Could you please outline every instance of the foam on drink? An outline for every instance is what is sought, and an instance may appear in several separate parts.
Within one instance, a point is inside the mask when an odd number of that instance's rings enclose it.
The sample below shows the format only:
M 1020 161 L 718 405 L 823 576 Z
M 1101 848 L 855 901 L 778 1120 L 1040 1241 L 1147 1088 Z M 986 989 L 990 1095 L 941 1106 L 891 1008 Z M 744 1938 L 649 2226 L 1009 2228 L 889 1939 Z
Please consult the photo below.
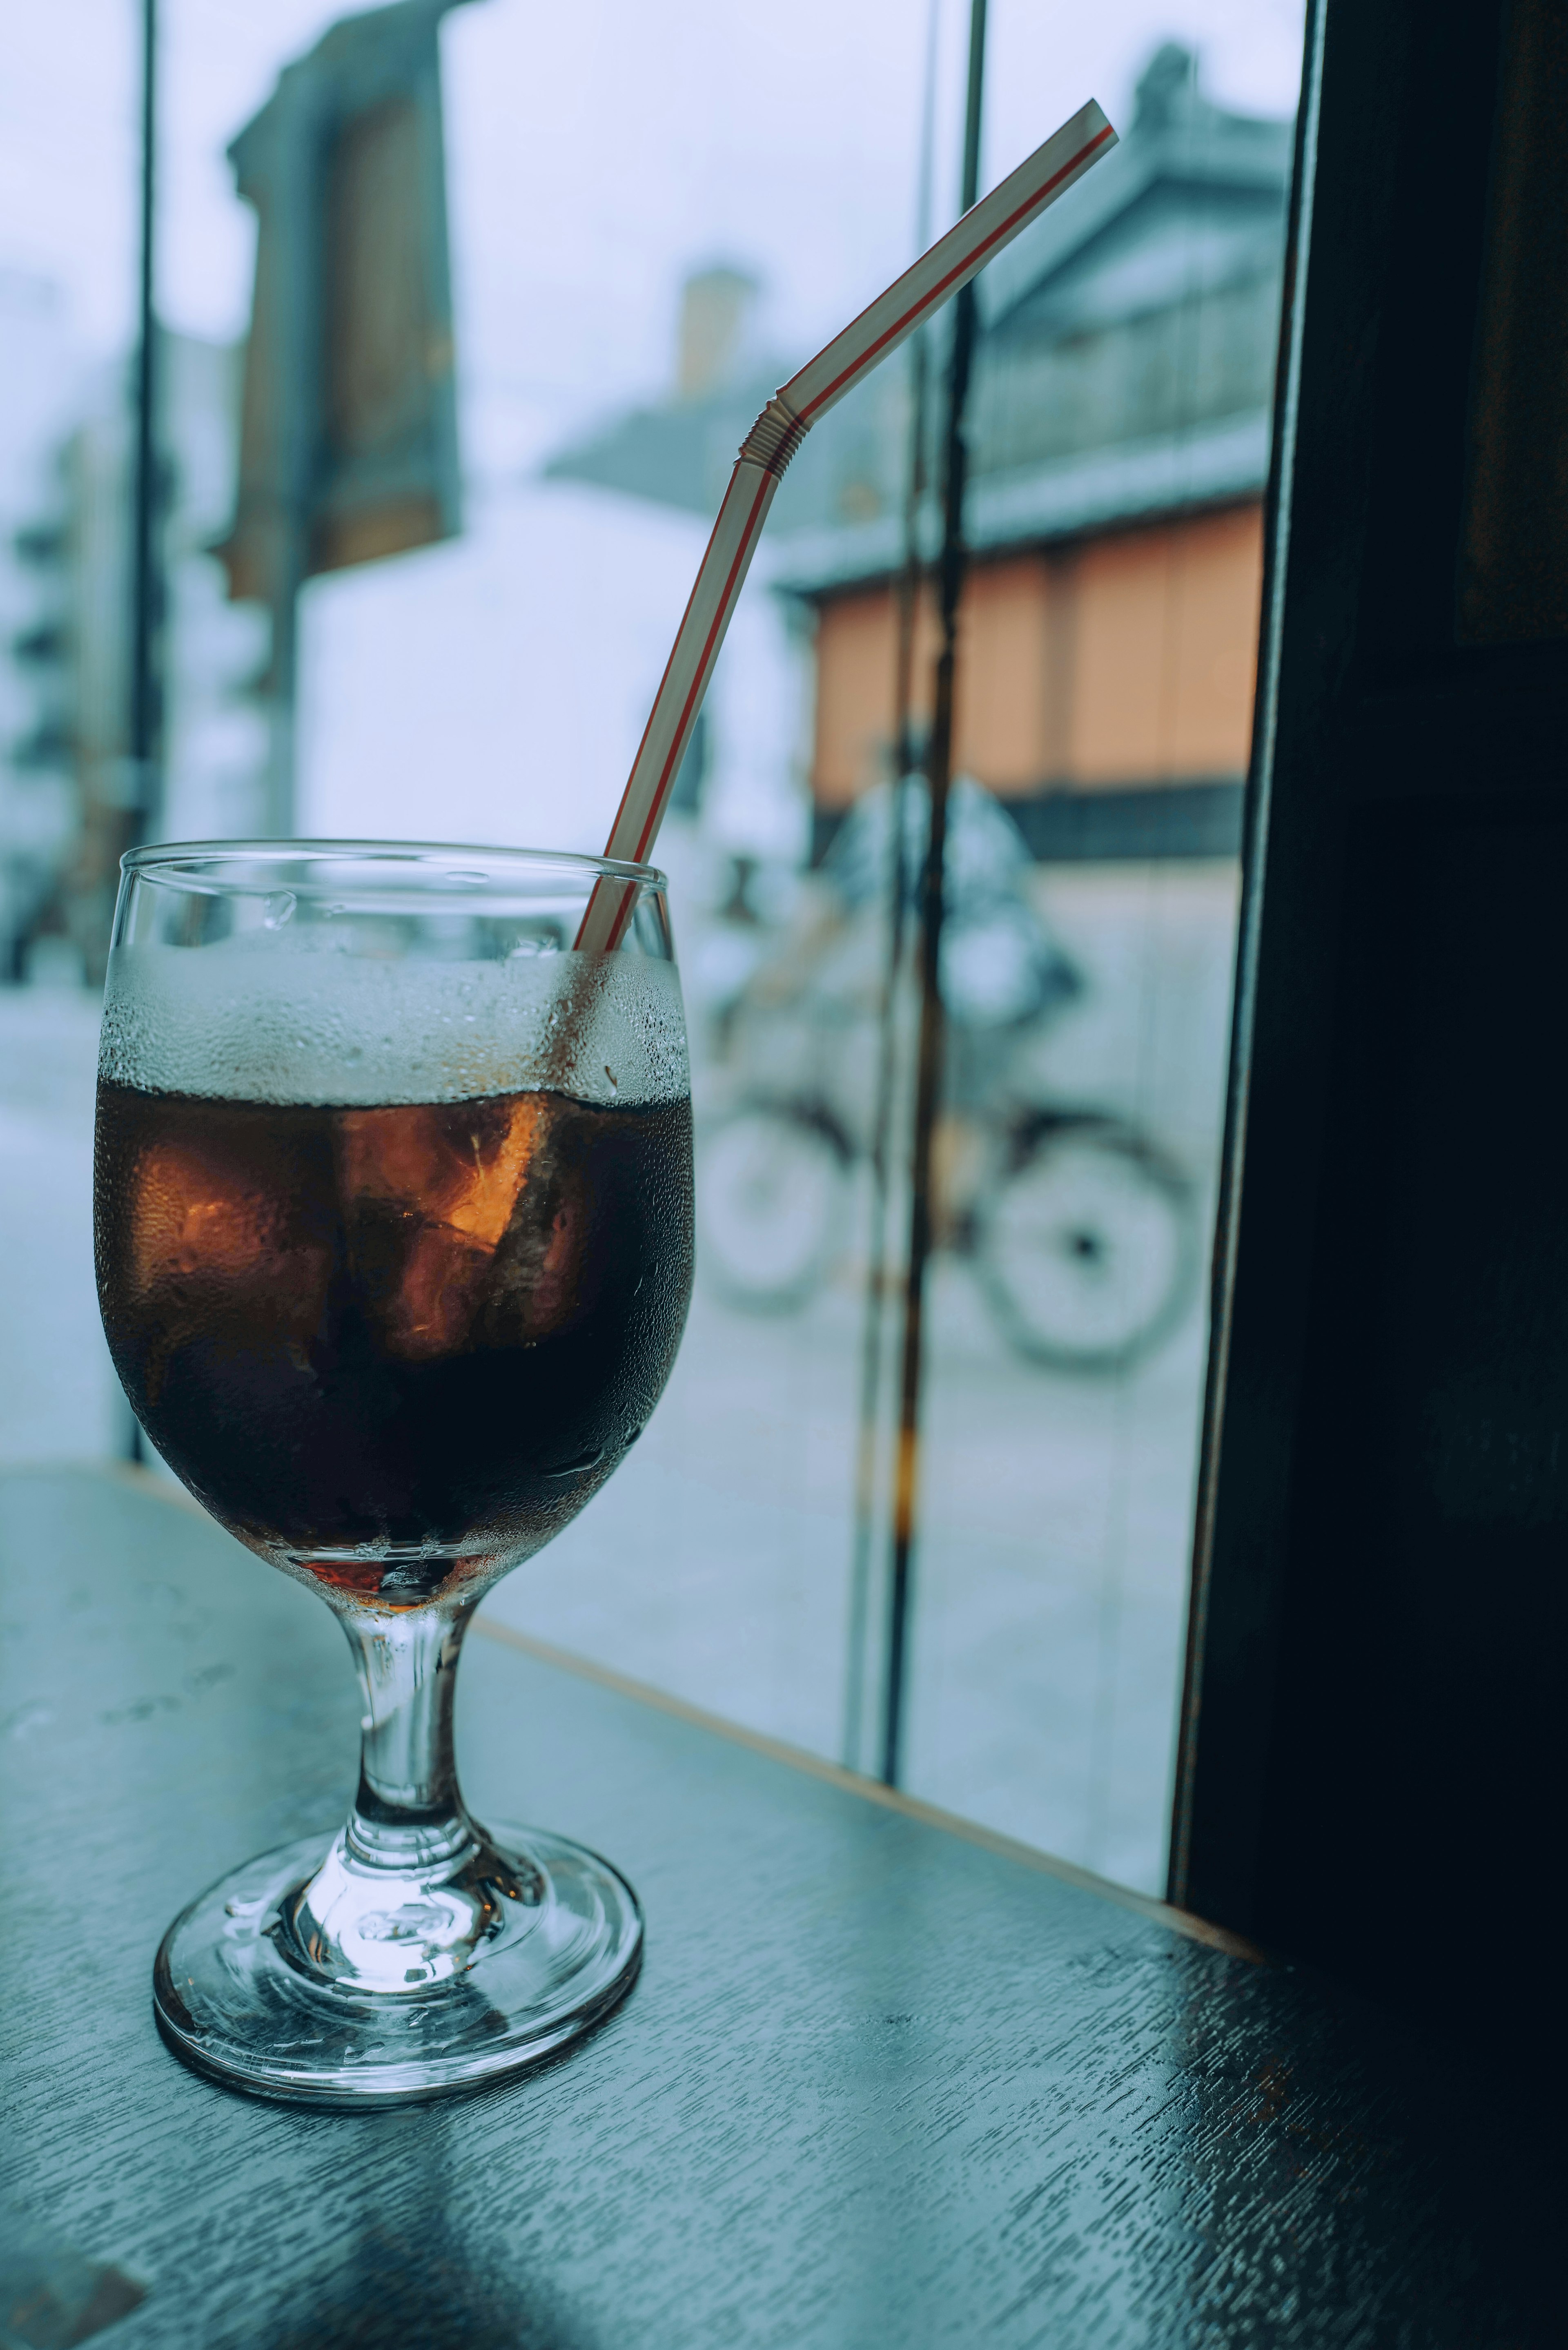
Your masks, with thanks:
M 671 963 L 634 955 L 515 954 L 504 962 L 414 959 L 352 951 L 309 928 L 286 950 L 243 936 L 196 951 L 157 942 L 117 948 L 110 961 L 99 1074 L 111 1081 L 161 1091 L 286 1103 L 365 1104 L 451 1101 L 536 1085 L 584 1100 L 627 1107 L 684 1098 L 691 1086 L 678 975 Z

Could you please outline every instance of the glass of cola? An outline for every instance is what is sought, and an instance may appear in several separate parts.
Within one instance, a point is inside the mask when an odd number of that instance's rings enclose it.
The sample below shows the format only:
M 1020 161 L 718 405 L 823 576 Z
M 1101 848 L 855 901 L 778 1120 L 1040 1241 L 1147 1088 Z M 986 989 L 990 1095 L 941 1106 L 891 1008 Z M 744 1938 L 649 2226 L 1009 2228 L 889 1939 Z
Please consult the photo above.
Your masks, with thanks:
M 692 1279 L 691 1128 L 687 1045 L 662 876 L 648 868 L 547 853 L 361 843 L 266 842 L 145 847 L 126 858 L 108 972 L 96 1141 L 96 1261 L 103 1319 L 116 1366 L 142 1429 L 197 1500 L 254 1553 L 318 1591 L 346 1629 L 364 1698 L 359 1789 L 344 1828 L 252 1859 L 192 1902 L 169 1929 L 154 1966 L 156 2015 L 174 2049 L 207 2074 L 266 2095 L 333 2104 L 414 2099 L 493 2079 L 559 2048 L 602 2017 L 636 1979 L 642 1933 L 636 1896 L 609 1864 L 556 1834 L 473 1821 L 454 1771 L 452 1702 L 462 1639 L 483 1593 L 574 1518 L 634 1443 L 665 1385 L 683 1328 Z M 631 908 L 614 952 L 576 951 L 578 922 L 601 879 Z

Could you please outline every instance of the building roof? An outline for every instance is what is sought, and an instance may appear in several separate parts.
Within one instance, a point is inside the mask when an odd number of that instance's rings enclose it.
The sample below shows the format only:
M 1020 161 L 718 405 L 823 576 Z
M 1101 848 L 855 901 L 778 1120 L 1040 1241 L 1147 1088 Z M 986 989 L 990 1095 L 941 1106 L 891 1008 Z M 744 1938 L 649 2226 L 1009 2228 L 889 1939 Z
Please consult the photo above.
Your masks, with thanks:
M 982 330 L 972 390 L 967 536 L 979 552 L 1046 542 L 1144 517 L 1258 494 L 1265 479 L 1292 125 L 1229 112 L 1201 95 L 1192 54 L 1169 43 L 1153 56 L 1138 85 L 1134 119 L 1117 149 L 991 265 L 979 281 Z M 784 540 L 775 582 L 806 597 L 888 575 L 900 561 L 909 426 L 909 369 L 896 360 L 872 377 L 813 432 L 780 487 L 769 534 Z M 546 472 L 708 515 L 717 509 L 738 444 L 787 363 L 690 399 L 635 411 L 554 461 Z M 933 498 L 920 525 L 929 552 L 938 529 Z

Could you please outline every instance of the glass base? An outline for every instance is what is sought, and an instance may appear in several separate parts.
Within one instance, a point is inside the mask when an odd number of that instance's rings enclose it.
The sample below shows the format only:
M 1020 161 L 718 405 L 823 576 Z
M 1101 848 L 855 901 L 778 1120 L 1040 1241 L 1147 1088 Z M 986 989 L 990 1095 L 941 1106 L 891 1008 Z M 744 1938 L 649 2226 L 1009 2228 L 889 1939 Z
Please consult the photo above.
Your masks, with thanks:
M 640 1961 L 644 1929 L 636 1894 L 609 1865 L 580 1846 L 544 1831 L 507 1827 L 483 1834 L 487 1878 L 501 1890 L 493 1926 L 462 1970 L 431 1981 L 427 1966 L 408 1970 L 407 1987 L 367 1989 L 335 1979 L 312 1963 L 294 1929 L 306 1887 L 334 1861 L 343 1836 L 305 1838 L 249 1861 L 211 1887 L 182 1913 L 166 1934 L 154 1966 L 154 2008 L 161 2030 L 176 2053 L 197 2070 L 228 2085 L 290 2101 L 342 2106 L 417 2101 L 497 2081 L 556 2053 L 597 2024 L 633 1986 Z M 394 1949 L 405 1932 L 402 1912 L 385 1914 L 381 1940 Z

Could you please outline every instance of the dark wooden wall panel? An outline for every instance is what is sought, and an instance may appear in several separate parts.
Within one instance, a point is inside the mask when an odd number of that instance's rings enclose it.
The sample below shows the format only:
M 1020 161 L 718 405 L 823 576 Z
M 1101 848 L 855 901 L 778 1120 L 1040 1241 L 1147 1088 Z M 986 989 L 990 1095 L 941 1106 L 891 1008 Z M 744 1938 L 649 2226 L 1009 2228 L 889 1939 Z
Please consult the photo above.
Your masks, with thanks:
M 1478 429 L 1473 437 L 1459 598 L 1459 635 L 1475 643 L 1531 642 L 1568 635 L 1568 6 L 1563 0 L 1512 0 L 1507 13 L 1499 92 L 1495 171 L 1476 348 L 1473 399 Z
M 1462 802 L 1430 811 L 1413 833 L 1406 806 L 1381 807 L 1356 827 L 1328 1129 L 1334 1140 L 1320 1193 L 1310 1325 L 1293 1465 L 1275 1728 L 1266 1771 L 1257 1915 L 1270 1937 L 1402 1986 L 1450 1900 L 1468 1898 L 1483 1936 L 1500 1930 L 1500 1898 L 1528 1933 L 1532 1884 L 1558 1869 L 1568 1577 L 1568 1098 L 1552 1041 L 1568 1019 L 1568 806 L 1497 810 Z
M 1343 757 L 1335 739 L 1335 694 L 1351 658 L 1369 491 L 1376 359 L 1394 175 L 1389 95 L 1405 81 L 1407 27 L 1386 7 L 1334 15 L 1331 45 L 1322 0 L 1309 11 L 1278 392 L 1260 678 L 1225 1178 L 1192 1609 L 1191 1646 L 1172 1844 L 1171 1886 L 1206 1916 L 1252 1918 L 1264 1822 L 1262 1766 L 1272 1723 L 1291 1475 L 1332 1035 L 1327 1018 L 1338 958 L 1337 900 L 1344 864 Z
M 1498 64 L 1506 15 L 1493 0 L 1324 0 L 1311 31 L 1322 69 L 1306 160 L 1295 402 L 1274 497 L 1281 540 L 1265 619 L 1265 688 L 1252 782 L 1255 841 L 1232 1139 L 1234 1274 L 1217 1297 L 1223 1375 L 1211 1398 L 1173 1885 L 1202 1913 L 1419 2000 L 1443 2001 L 1517 1968 L 1517 1941 L 1556 1916 L 1567 1710 L 1556 1697 L 1568 1613 L 1568 1099 L 1558 1071 L 1568 1020 L 1568 664 L 1562 644 L 1474 650 L 1456 631 L 1465 487 L 1499 413 L 1472 410 L 1477 318 L 1496 161 Z

